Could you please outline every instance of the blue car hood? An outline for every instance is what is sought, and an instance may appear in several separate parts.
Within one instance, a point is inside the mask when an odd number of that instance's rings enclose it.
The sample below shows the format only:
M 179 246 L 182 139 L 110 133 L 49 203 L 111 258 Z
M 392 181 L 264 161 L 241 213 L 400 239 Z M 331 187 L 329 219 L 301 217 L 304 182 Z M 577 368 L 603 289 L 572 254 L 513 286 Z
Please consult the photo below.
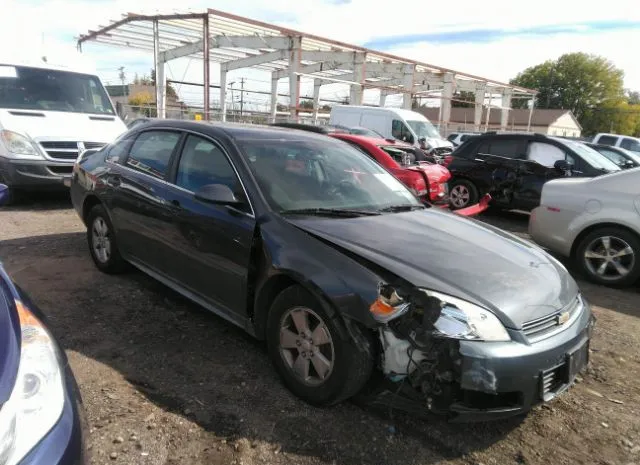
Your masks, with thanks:
M 576 283 L 563 266 L 540 248 L 501 230 L 455 214 L 434 208 L 420 211 L 344 219 L 315 217 L 287 218 L 290 223 L 323 240 L 332 243 L 377 265 L 419 287 L 435 290 L 473 302 L 495 312 L 506 326 L 518 329 L 526 322 L 549 314 L 567 305 L 576 297 L 578 290 Z
M 20 358 L 20 331 L 19 318 L 14 303 L 14 299 L 18 297 L 17 291 L 0 265 L 0 405 L 8 400 L 15 384 Z

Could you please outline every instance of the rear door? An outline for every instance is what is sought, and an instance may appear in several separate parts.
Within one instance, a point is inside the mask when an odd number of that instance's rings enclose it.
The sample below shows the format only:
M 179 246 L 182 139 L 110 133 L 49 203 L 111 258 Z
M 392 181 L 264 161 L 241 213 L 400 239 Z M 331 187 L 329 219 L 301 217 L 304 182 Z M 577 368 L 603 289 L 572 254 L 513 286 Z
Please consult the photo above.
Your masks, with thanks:
M 169 191 L 169 201 L 173 210 L 170 242 L 172 261 L 170 271 L 171 277 L 237 323 L 242 324 L 246 309 L 248 271 L 251 249 L 256 221 L 245 190 L 227 153 L 218 141 L 190 133 L 186 138 L 180 157 L 175 167 L 176 173 Z M 212 204 L 196 199 L 194 193 L 207 184 L 222 184 L 228 186 L 243 203 L 236 207 Z
M 549 180 L 565 176 L 565 172 L 554 168 L 555 161 L 564 160 L 576 165 L 576 158 L 566 150 L 557 145 L 542 141 L 532 140 L 528 142 L 526 161 L 522 163 L 518 178 L 518 183 L 514 193 L 514 208 L 521 208 L 527 210 L 534 208 L 539 205 L 542 188 L 543 184 Z
M 511 204 L 513 190 L 520 164 L 524 157 L 526 146 L 526 140 L 520 137 L 502 137 L 483 141 L 478 147 L 474 160 L 481 169 L 477 170 L 481 175 L 481 182 L 485 191 L 490 193 L 496 203 L 505 206 Z
M 107 181 L 113 189 L 112 210 L 119 245 L 127 256 L 157 271 L 164 270 L 169 259 L 167 255 L 171 218 L 166 180 L 172 156 L 177 152 L 182 136 L 181 131 L 153 129 L 139 133 L 123 162 L 109 176 Z

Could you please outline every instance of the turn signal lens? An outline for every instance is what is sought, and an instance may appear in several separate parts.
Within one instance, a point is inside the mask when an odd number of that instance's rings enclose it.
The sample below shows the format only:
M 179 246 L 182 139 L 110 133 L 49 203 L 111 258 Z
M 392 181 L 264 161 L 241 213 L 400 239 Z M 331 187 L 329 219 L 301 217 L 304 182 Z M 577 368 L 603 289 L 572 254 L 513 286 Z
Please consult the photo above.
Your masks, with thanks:
M 386 322 L 395 317 L 406 312 L 410 307 L 410 303 L 406 302 L 402 299 L 391 285 L 381 283 L 378 287 L 378 298 L 370 305 L 370 311 L 376 319 L 382 322 Z

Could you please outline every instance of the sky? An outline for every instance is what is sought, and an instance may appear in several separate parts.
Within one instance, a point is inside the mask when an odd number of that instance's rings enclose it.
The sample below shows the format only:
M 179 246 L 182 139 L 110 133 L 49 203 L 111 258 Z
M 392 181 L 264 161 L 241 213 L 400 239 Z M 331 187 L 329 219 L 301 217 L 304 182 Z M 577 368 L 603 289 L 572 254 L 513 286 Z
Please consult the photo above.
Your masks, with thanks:
M 2 0 L 4 13 L 0 17 L 0 56 L 10 54 L 53 54 L 70 53 L 75 50 L 75 38 L 80 34 L 104 25 L 128 12 L 155 13 L 202 11 L 210 7 L 333 39 L 364 46 L 447 68 L 506 82 L 526 68 L 571 52 L 586 52 L 604 56 L 625 72 L 625 87 L 640 91 L 640 59 L 636 52 L 640 39 L 640 11 L 635 0 L 610 0 L 604 5 L 594 0 L 540 0 L 533 2 L 459 0 L 453 3 L 418 0 L 243 0 L 185 0 L 177 1 L 161 0 Z M 153 65 L 152 54 L 88 44 L 83 49 L 83 59 L 94 64 L 105 83 L 119 83 L 118 68 L 124 66 L 128 81 L 136 74 L 146 74 Z M 169 78 L 202 82 L 202 64 L 195 60 L 181 59 L 170 63 L 167 72 Z M 238 70 L 228 78 L 228 82 L 245 77 L 245 89 L 270 90 L 269 75 L 260 71 Z M 348 87 L 335 84 L 323 88 L 321 98 L 338 99 L 348 96 Z M 178 93 L 187 101 L 200 98 L 201 91 L 194 87 L 181 86 Z M 365 102 L 377 102 L 377 92 L 366 91 Z M 310 96 L 312 86 L 305 84 L 300 92 Z M 212 83 L 218 83 L 217 68 L 212 68 Z M 286 80 L 281 80 L 281 91 L 287 93 Z

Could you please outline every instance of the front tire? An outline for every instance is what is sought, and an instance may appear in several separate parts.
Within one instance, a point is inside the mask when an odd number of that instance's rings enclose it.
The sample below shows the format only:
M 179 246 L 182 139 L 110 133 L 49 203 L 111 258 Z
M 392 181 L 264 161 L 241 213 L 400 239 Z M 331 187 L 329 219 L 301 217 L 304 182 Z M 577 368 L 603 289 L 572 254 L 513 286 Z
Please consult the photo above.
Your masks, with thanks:
M 127 263 L 122 257 L 119 252 L 115 235 L 114 229 L 105 209 L 102 205 L 95 205 L 90 211 L 87 218 L 87 240 L 91 256 L 95 264 L 100 271 L 111 274 L 121 273 L 127 269 Z
M 367 383 L 373 368 L 372 345 L 369 338 L 354 324 L 351 329 L 360 333 L 359 341 L 366 341 L 356 344 L 338 319 L 329 317 L 317 300 L 301 286 L 294 285 L 281 292 L 274 301 L 268 315 L 266 339 L 269 353 L 275 368 L 285 384 L 294 394 L 312 405 L 325 406 L 338 403 L 356 394 Z
M 587 278 L 595 283 L 612 287 L 628 287 L 637 282 L 640 277 L 640 239 L 631 232 L 619 227 L 604 227 L 595 230 L 586 235 L 579 243 L 574 258 L 578 267 Z
M 479 193 L 477 188 L 471 181 L 464 179 L 455 179 L 450 186 L 449 192 L 450 206 L 455 210 L 465 208 L 479 202 Z

